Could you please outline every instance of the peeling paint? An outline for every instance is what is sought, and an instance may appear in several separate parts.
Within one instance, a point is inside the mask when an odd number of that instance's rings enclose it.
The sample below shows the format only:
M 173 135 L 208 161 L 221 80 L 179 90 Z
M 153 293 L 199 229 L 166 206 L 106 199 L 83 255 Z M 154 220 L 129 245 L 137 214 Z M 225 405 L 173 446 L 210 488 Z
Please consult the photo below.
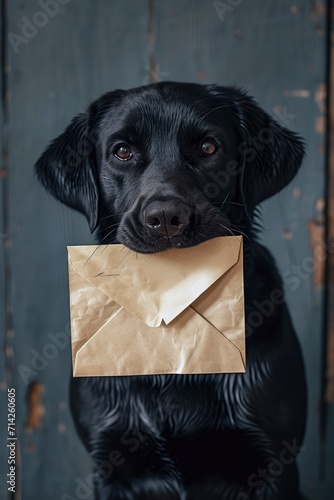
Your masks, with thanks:
M 313 12 L 318 15 L 324 17 L 326 16 L 326 8 L 324 2 L 321 0 L 316 0 L 314 7 Z
M 311 94 L 309 90 L 305 89 L 294 89 L 290 90 L 287 90 L 283 91 L 283 95 L 286 96 L 298 97 L 302 98 L 306 98 L 310 97 Z
M 8 338 L 13 339 L 15 337 L 15 333 L 13 329 L 9 329 L 8 328 L 7 333 Z
M 326 111 L 326 102 L 325 104 L 327 94 L 326 83 L 322 83 L 318 85 L 318 86 L 315 93 L 315 100 L 318 106 L 321 113 L 325 113 Z
M 332 328 L 331 333 L 328 337 L 327 350 L 327 366 L 326 375 L 327 383 L 326 387 L 325 398 L 326 402 L 330 403 L 334 403 L 334 336 Z
M 316 122 L 315 129 L 317 133 L 324 134 L 326 131 L 326 125 L 325 116 L 319 116 L 316 120 Z
M 283 231 L 282 236 L 284 239 L 291 240 L 293 238 L 293 234 L 291 230 L 286 229 L 286 230 Z
M 320 134 L 326 134 L 326 121 L 325 117 L 326 111 L 326 103 L 327 89 L 325 83 L 320 83 L 317 87 L 315 94 L 315 101 L 318 107 L 320 114 L 316 119 L 315 126 L 315 131 Z
M 58 425 L 58 432 L 63 433 L 65 433 L 67 429 L 65 425 L 66 424 L 60 423 Z
M 13 350 L 12 346 L 7 346 L 5 349 L 5 353 L 6 357 L 13 357 Z
M 41 383 L 37 382 L 33 382 L 29 385 L 27 397 L 28 412 L 25 424 L 25 429 L 27 433 L 32 433 L 34 429 L 40 428 L 45 414 L 45 408 L 42 402 L 42 398 L 44 391 L 44 387 Z
M 298 199 L 300 198 L 301 194 L 301 189 L 297 187 L 296 186 L 293 190 L 293 198 Z
M 320 198 L 318 199 L 317 200 L 315 206 L 316 211 L 321 212 L 323 212 L 325 209 L 325 200 L 324 198 Z
M 316 215 L 313 219 L 309 220 L 307 224 L 310 238 L 310 242 L 313 254 L 314 267 L 313 270 L 313 282 L 314 288 L 319 289 L 324 285 L 325 277 L 325 262 L 327 257 L 326 253 L 325 234 L 325 220 L 323 215 Z M 316 202 L 320 207 L 323 201 L 324 200 L 320 199 Z
M 333 101 L 334 81 L 334 68 L 333 64 L 334 58 L 334 31 L 333 26 L 330 26 L 329 41 L 329 47 L 330 69 L 328 77 L 329 83 L 328 93 L 330 98 L 330 105 L 328 111 L 328 170 L 327 174 L 328 190 L 330 194 L 327 199 L 328 237 L 328 258 L 326 282 L 327 286 L 326 309 L 327 322 L 326 355 L 326 377 L 324 395 L 324 399 L 328 406 L 323 408 L 324 412 L 332 407 L 334 402 L 334 292 L 334 257 L 333 253 L 334 243 L 334 199 L 333 195 L 334 189 L 334 111 Z M 323 418 L 323 438 L 328 428 L 329 421 L 327 422 Z M 333 6 L 329 3 L 330 8 L 329 13 L 333 12 Z
M 316 0 L 314 4 L 314 6 L 310 12 L 310 18 L 314 20 L 318 18 L 319 17 L 325 18 L 326 14 L 326 7 L 323 1 L 321 0 Z

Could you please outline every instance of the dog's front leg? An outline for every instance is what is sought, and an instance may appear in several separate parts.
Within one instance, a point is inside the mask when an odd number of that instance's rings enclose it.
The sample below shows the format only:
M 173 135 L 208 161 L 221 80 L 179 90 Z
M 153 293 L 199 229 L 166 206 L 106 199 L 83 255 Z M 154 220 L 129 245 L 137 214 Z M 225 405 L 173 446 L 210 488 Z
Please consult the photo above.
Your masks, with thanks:
M 182 477 L 167 448 L 165 441 L 161 438 L 162 427 L 169 414 L 168 408 L 164 405 L 166 415 L 162 418 L 158 407 L 159 401 L 155 400 L 154 411 L 145 412 L 143 408 L 139 411 L 135 411 L 131 408 L 126 408 L 119 412 L 122 401 L 125 405 L 127 400 L 125 396 L 131 393 L 127 378 L 73 378 L 71 384 L 71 408 L 78 432 L 91 458 L 95 480 L 95 496 L 97 500 L 135 500 L 139 499 L 160 500 L 181 500 L 185 499 Z M 122 388 L 123 394 L 123 400 L 119 393 Z
M 206 498 L 212 500 L 298 500 L 302 498 L 299 492 L 299 482 L 296 458 L 300 449 L 295 439 L 291 443 L 285 442 L 287 448 L 282 448 L 277 442 L 261 434 L 261 430 L 259 429 L 250 435 L 244 433 L 243 440 L 235 441 L 236 447 L 227 452 L 231 455 L 230 462 L 225 462 L 219 473 L 215 472 L 205 478 L 192 480 L 189 486 L 189 494 L 186 500 L 202 500 Z
M 264 488 L 255 488 L 248 485 L 233 481 L 227 479 L 217 475 L 217 476 L 208 478 L 204 481 L 195 484 L 190 487 L 187 500 L 201 500 L 205 499 L 216 500 L 302 500 L 302 496 L 295 487 L 291 488 L 290 484 L 283 484 L 286 482 L 284 478 L 277 480 L 270 484 L 266 484 Z M 295 470 L 290 472 L 297 475 L 297 468 L 295 464 L 292 468 Z
M 108 431 L 98 432 L 90 441 L 90 453 L 93 463 L 95 474 L 95 488 L 97 500 L 185 500 L 186 498 L 181 476 L 167 451 L 164 440 L 160 437 L 147 432 L 132 429 L 122 434 Z

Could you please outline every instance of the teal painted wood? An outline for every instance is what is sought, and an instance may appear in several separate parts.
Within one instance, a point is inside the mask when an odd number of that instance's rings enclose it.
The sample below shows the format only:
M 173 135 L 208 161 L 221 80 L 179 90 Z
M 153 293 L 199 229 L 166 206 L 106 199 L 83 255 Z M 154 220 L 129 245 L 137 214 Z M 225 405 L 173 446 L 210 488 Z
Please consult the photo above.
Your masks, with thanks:
M 1 410 L 0 415 L 0 441 L 1 445 L 0 456 L 0 499 L 5 499 L 7 495 L 6 481 L 7 467 L 7 450 L 6 446 L 7 434 L 7 387 L 5 367 L 5 352 L 2 348 L 0 356 L 0 406 Z M 0 342 L 3 347 L 5 344 L 5 337 L 6 333 L 5 322 L 5 296 L 4 285 L 5 281 L 4 279 L 3 246 L 4 244 L 3 237 L 1 237 L 0 246 L 0 310 Z M 0 204 L 2 201 L 2 196 L 0 193 Z M 3 234 L 2 230 L 0 225 L 0 233 Z M 2 211 L 1 207 L 0 214 Z
M 36 14 L 42 11 L 39 3 L 11 0 L 10 5 L 10 32 L 26 37 L 26 43 L 10 46 L 11 71 L 10 78 L 11 100 L 10 174 L 12 257 L 14 280 L 16 384 L 21 437 L 24 500 L 44 498 L 48 500 L 59 499 L 64 492 L 73 496 L 80 481 L 88 488 L 90 468 L 86 454 L 76 436 L 68 409 L 68 385 L 70 374 L 70 346 L 58 350 L 56 357 L 48 360 L 36 378 L 45 386 L 44 405 L 46 410 L 43 427 L 30 435 L 24 433 L 26 384 L 24 378 L 17 369 L 20 364 L 33 369 L 36 353 L 43 353 L 53 337 L 47 334 L 65 333 L 68 322 L 66 245 L 93 242 L 83 217 L 56 203 L 37 184 L 32 171 L 33 164 L 47 143 L 61 132 L 73 115 L 83 110 L 90 101 L 105 91 L 119 87 L 127 88 L 148 83 L 152 77 L 155 61 L 157 79 L 242 85 L 249 89 L 263 107 L 280 121 L 303 135 L 308 141 L 308 157 L 300 174 L 289 188 L 263 206 L 263 239 L 273 252 L 283 273 L 293 272 L 292 266 L 303 264 L 312 254 L 307 224 L 321 214 L 325 179 L 321 117 L 323 113 L 321 86 L 325 78 L 325 34 L 324 3 L 309 0 L 289 1 L 220 2 L 231 7 L 224 11 L 215 8 L 216 3 L 197 0 L 156 0 L 156 25 L 151 24 L 151 37 L 149 42 L 149 3 L 99 0 L 70 0 L 47 18 Z M 330 472 L 327 482 L 321 483 L 319 472 L 320 456 L 318 403 L 320 395 L 320 347 L 322 332 L 322 290 L 314 288 L 312 273 L 307 274 L 295 291 L 286 283 L 287 295 L 294 322 L 302 343 L 307 369 L 310 395 L 308 428 L 305 449 L 300 458 L 303 489 L 310 500 L 330 498 Z M 28 22 L 46 24 L 35 29 Z
M 301 342 L 305 359 L 309 393 L 309 412 L 305 449 L 300 456 L 301 478 L 303 489 L 309 499 L 330 498 L 321 496 L 329 487 L 321 481 L 320 470 L 319 410 L 323 323 L 323 293 L 321 287 L 315 288 L 313 282 L 313 273 L 309 270 L 313 255 L 308 228 L 323 215 L 325 190 L 325 138 L 323 132 L 324 95 L 323 88 L 326 76 L 326 60 L 325 3 L 317 2 L 316 8 L 313 1 L 278 2 L 261 0 L 254 2 L 209 2 L 180 0 L 176 3 L 157 0 L 157 34 L 155 46 L 155 55 L 160 79 L 239 85 L 246 88 L 269 113 L 277 118 L 280 123 L 300 133 L 307 140 L 307 156 L 302 169 L 292 184 L 276 197 L 263 204 L 262 215 L 263 230 L 261 238 L 274 254 L 286 281 L 285 288 L 293 320 Z M 303 277 L 291 284 L 296 271 L 295 266 L 305 266 Z
M 15 44 L 13 36 L 10 48 L 11 72 L 10 78 L 11 98 L 11 135 L 10 139 L 12 259 L 14 274 L 15 338 L 16 385 L 18 394 L 18 417 L 20 421 L 24 500 L 38 499 L 57 500 L 65 493 L 74 497 L 79 484 L 88 491 L 92 488 L 88 457 L 77 437 L 69 412 L 70 347 L 56 347 L 52 335 L 59 333 L 66 339 L 69 316 L 66 245 L 93 243 L 85 219 L 51 199 L 38 184 L 33 174 L 33 165 L 50 140 L 61 133 L 72 117 L 85 109 L 92 100 L 103 93 L 116 87 L 140 86 L 147 77 L 147 64 L 148 10 L 134 0 L 126 2 L 84 1 L 52 2 L 56 6 L 53 14 L 45 15 L 39 1 L 25 2 L 15 0 L 10 2 L 10 32 L 25 37 L 27 43 Z M 45 388 L 43 399 L 45 414 L 42 427 L 29 434 L 25 432 L 27 382 L 36 378 Z M 34 378 L 22 372 L 30 368 L 38 372 Z
M 334 460 L 334 424 L 333 426 L 334 418 L 334 403 L 329 404 L 327 418 L 326 441 L 326 445 L 323 475 L 324 479 L 324 487 L 323 485 L 324 494 L 329 495 L 323 498 L 333 498 L 334 488 L 333 468 Z
M 1 446 L 0 455 L 0 499 L 5 499 L 7 496 L 7 476 L 7 450 L 6 446 L 7 442 L 7 386 L 5 368 L 6 362 L 4 349 L 1 349 L 0 360 L 0 420 L 0 442 Z M 0 177 L 0 340 L 1 346 L 5 346 L 5 337 L 6 333 L 5 322 L 5 280 L 4 257 L 4 247 L 5 241 L 4 237 L 3 214 L 3 199 L 4 177 Z M 2 157 L 3 143 L 3 109 L 1 104 L 0 109 L 0 149 Z M 2 26 L 2 11 L 0 5 L 0 26 Z M 3 67 L 2 53 L 0 53 L 0 57 L 1 71 Z M 2 79 L 0 79 L 0 95 L 2 95 Z M 2 166 L 2 160 L 0 166 L 0 173 Z

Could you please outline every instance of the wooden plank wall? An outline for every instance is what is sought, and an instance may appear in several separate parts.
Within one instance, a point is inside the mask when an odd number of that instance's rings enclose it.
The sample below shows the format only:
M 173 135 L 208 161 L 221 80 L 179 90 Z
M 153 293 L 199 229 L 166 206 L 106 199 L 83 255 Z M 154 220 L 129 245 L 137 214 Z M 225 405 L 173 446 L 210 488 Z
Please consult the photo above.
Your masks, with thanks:
M 307 141 L 308 154 L 302 170 L 290 187 L 263 207 L 263 240 L 273 252 L 285 277 L 288 301 L 305 356 L 309 388 L 309 415 L 306 442 L 300 460 L 303 490 L 309 499 L 329 499 L 334 487 L 328 462 L 322 462 L 321 435 L 324 431 L 319 412 L 322 386 L 323 307 L 324 303 L 322 265 L 315 258 L 315 249 L 322 243 L 325 187 L 326 5 L 322 0 L 258 0 L 254 1 L 152 0 L 143 2 L 114 0 L 54 0 L 48 13 L 41 7 L 42 1 L 11 0 L 6 30 L 10 68 L 8 83 L 10 92 L 9 179 L 10 227 L 10 264 L 13 272 L 14 336 L 14 369 L 20 442 L 23 500 L 47 499 L 56 500 L 66 493 L 73 496 L 79 483 L 89 490 L 89 464 L 87 456 L 75 433 L 68 407 L 68 387 L 71 367 L 69 346 L 57 349 L 53 359 L 44 358 L 54 333 L 68 333 L 68 306 L 66 245 L 93 243 L 84 217 L 62 206 L 49 197 L 38 184 L 33 174 L 33 165 L 46 144 L 62 131 L 72 117 L 105 91 L 117 88 L 129 88 L 161 79 L 205 83 L 236 84 L 247 88 L 265 109 L 281 122 L 301 134 Z M 43 390 L 40 402 L 43 418 L 40 428 L 25 429 L 28 414 L 27 393 L 29 382 L 36 379 Z M 298 265 L 305 270 L 296 287 L 291 285 L 291 278 L 296 276 Z M 0 387 L 6 388 L 5 374 L 0 370 Z M 308 271 L 310 260 L 316 264 L 315 271 Z M 6 492 L 1 484 L 0 498 L 6 498 Z M 334 426 L 333 415 L 327 426 Z M 0 299 L 4 292 L 1 284 Z
M 6 447 L 7 435 L 7 427 L 5 417 L 7 413 L 5 409 L 7 405 L 7 399 L 6 366 L 4 362 L 4 352 L 6 348 L 6 322 L 5 318 L 6 314 L 4 306 L 6 302 L 5 298 L 6 294 L 5 277 L 5 246 L 6 238 L 5 233 L 6 229 L 5 206 L 6 192 L 8 187 L 7 183 L 6 172 L 7 165 L 5 160 L 5 150 L 4 141 L 5 137 L 4 124 L 4 102 L 5 98 L 4 77 L 4 68 L 5 64 L 4 57 L 4 51 L 1 49 L 0 54 L 1 72 L 2 76 L 0 82 L 1 105 L 0 108 L 0 149 L 1 153 L 0 174 L 0 255 L 0 336 L 2 349 L 0 367 L 0 441 L 1 445 L 0 460 L 0 498 L 5 498 L 6 491 L 7 471 L 7 451 Z M 3 26 L 5 19 L 5 13 L 0 6 L 0 26 Z M 2 39 L 2 31 L 0 35 Z
M 326 336 L 324 346 L 324 363 L 325 367 L 323 380 L 324 384 L 324 427 L 325 431 L 324 440 L 324 478 L 330 478 L 332 474 L 334 459 L 334 348 L 334 257 L 333 253 L 334 243 L 334 199 L 333 195 L 334 191 L 334 5 L 332 2 L 329 7 L 328 16 L 329 43 L 328 50 L 328 97 L 327 101 L 328 111 L 327 115 L 328 137 L 328 146 L 327 150 L 328 162 L 327 173 L 328 177 L 327 186 L 327 232 L 328 246 L 330 250 L 326 268 L 327 276 L 326 318 L 327 322 L 326 329 Z

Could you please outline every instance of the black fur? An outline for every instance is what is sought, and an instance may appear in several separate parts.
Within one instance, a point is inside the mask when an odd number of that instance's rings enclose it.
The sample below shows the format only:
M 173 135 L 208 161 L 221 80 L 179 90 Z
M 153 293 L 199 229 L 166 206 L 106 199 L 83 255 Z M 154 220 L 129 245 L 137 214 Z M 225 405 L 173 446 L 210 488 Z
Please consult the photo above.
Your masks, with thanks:
M 96 498 L 106 500 L 163 499 L 214 500 L 279 499 L 296 500 L 299 496 L 296 456 L 304 438 L 306 395 L 303 365 L 300 350 L 283 297 L 281 281 L 270 253 L 257 242 L 252 227 L 254 209 L 262 201 L 280 191 L 293 178 L 301 164 L 304 152 L 303 143 L 297 136 L 278 124 L 241 90 L 235 88 L 166 82 L 126 91 L 110 92 L 93 103 L 85 113 L 75 118 L 62 135 L 55 140 L 37 162 L 36 172 L 43 184 L 56 198 L 85 214 L 92 230 L 97 229 L 100 243 L 122 243 L 139 252 L 155 252 L 171 247 L 187 247 L 217 236 L 236 234 L 244 234 L 247 341 L 247 374 L 78 378 L 72 380 L 71 396 L 72 410 L 78 431 L 93 461 L 96 484 Z M 262 308 L 261 322 L 253 313 L 259 310 L 258 303 Z M 123 162 L 119 155 L 133 155 Z

